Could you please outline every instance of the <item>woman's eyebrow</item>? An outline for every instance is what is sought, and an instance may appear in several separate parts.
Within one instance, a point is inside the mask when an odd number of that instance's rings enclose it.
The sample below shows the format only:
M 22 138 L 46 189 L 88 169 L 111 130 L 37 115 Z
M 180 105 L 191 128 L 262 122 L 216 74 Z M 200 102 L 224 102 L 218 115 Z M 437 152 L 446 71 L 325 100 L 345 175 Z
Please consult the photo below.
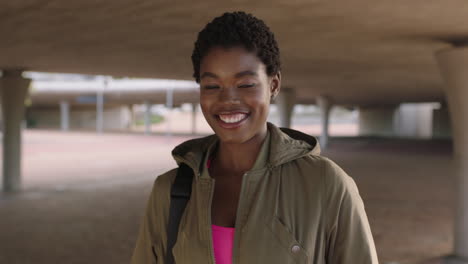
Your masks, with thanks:
M 258 74 L 254 71 L 250 70 L 246 70 L 235 74 L 234 78 L 240 78 L 246 76 L 258 76 Z M 203 72 L 200 78 L 201 79 L 208 77 L 214 78 L 216 79 L 220 78 L 215 74 L 210 72 Z

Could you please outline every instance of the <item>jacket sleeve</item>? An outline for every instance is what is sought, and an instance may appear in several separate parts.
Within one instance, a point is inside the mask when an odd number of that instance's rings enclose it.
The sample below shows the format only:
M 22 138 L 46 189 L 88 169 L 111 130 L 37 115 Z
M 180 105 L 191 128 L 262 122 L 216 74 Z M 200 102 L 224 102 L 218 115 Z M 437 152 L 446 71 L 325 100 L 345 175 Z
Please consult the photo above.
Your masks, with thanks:
M 328 211 L 327 214 L 327 237 L 326 264 L 345 264 L 349 263 L 370 264 L 378 264 L 378 260 L 373 238 L 363 203 L 354 180 L 335 163 L 327 158 L 324 167 L 326 189 L 328 194 L 326 207 Z
M 131 260 L 131 264 L 160 264 L 164 262 L 165 251 L 166 228 L 168 213 L 168 209 L 170 201 L 170 187 L 175 176 L 175 169 L 157 177 L 155 181 L 147 203 L 146 208 L 140 227 L 138 236 Z

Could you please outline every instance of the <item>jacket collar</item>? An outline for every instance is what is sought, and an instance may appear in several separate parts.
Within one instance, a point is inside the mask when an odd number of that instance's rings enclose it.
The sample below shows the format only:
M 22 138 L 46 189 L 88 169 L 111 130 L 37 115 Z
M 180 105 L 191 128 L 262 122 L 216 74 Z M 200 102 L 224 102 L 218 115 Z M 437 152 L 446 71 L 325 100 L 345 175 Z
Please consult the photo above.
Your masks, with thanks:
M 292 129 L 284 128 L 279 128 L 268 122 L 267 126 L 270 136 L 269 157 L 266 165 L 270 167 L 275 167 L 310 154 L 315 155 L 320 155 L 320 146 L 318 140 L 314 137 Z M 189 140 L 175 147 L 172 152 L 173 158 L 176 160 L 177 164 L 184 163 L 191 167 L 197 173 L 198 177 L 203 169 L 203 162 L 208 149 L 212 148 L 219 140 L 216 135 L 211 135 L 206 137 Z

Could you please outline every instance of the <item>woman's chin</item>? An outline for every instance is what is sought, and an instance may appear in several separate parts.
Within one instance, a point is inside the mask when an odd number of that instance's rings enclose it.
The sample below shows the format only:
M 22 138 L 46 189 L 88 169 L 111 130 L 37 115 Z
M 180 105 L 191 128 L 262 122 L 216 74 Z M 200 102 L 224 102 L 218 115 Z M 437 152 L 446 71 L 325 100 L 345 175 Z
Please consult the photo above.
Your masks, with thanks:
M 246 142 L 249 141 L 250 137 L 246 135 L 241 135 L 233 133 L 216 133 L 220 141 L 220 142 L 230 144 L 241 144 Z
M 219 139 L 221 143 L 234 144 L 242 144 L 250 142 L 256 138 L 261 138 L 261 134 L 264 134 L 260 131 L 247 131 L 243 130 L 231 131 L 219 130 L 221 131 L 215 131 L 215 132 Z

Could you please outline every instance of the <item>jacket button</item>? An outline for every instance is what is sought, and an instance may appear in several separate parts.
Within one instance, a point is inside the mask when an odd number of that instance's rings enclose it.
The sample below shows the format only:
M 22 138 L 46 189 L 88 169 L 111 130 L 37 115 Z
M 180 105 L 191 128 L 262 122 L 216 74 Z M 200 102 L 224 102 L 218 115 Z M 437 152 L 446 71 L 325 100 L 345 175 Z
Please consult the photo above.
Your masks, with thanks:
M 300 250 L 300 246 L 298 245 L 293 245 L 291 249 L 292 252 L 294 253 L 298 253 Z

